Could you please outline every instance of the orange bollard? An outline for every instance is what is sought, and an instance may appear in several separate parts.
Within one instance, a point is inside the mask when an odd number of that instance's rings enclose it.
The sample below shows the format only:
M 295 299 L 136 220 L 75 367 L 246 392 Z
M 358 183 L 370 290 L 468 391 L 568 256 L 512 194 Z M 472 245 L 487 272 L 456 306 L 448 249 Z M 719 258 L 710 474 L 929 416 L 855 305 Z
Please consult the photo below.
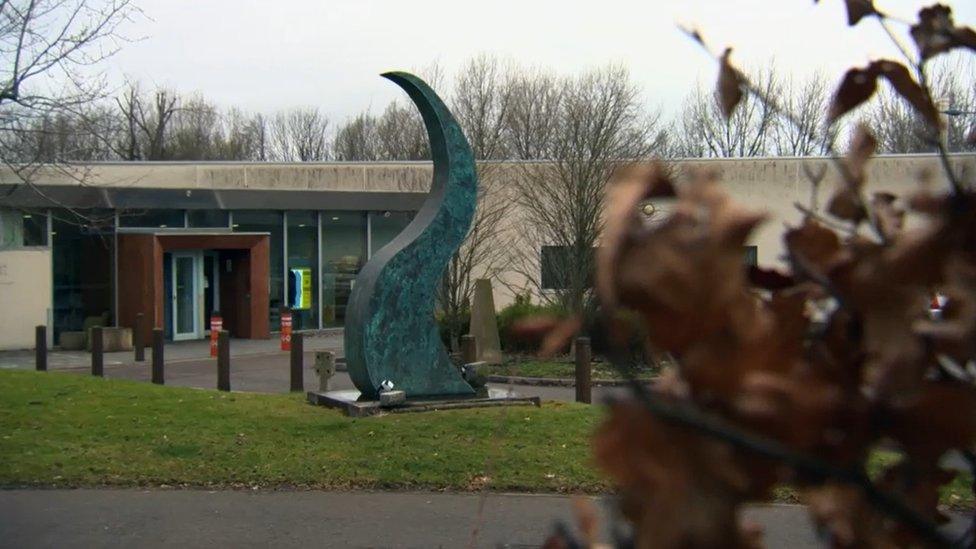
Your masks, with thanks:
M 218 357 L 218 340 L 219 332 L 223 330 L 221 316 L 216 312 L 212 314 L 210 324 L 210 357 Z
M 280 315 L 281 321 L 281 333 L 280 331 L 281 342 L 280 347 L 282 351 L 290 351 L 291 347 L 292 321 L 292 312 L 289 310 L 283 310 Z

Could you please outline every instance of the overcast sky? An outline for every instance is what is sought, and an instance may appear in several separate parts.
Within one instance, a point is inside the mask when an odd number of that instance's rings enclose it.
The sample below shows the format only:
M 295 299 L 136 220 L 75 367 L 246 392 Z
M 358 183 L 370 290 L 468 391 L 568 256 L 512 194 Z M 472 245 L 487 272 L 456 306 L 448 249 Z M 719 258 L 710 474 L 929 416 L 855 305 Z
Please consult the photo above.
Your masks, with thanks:
M 712 83 L 716 68 L 707 56 L 677 28 L 678 23 L 698 28 L 715 47 L 735 46 L 734 60 L 742 67 L 757 67 L 775 59 L 776 66 L 802 76 L 819 68 L 837 81 L 845 67 L 879 57 L 898 55 L 873 19 L 848 29 L 841 0 L 704 0 L 587 1 L 549 0 L 410 0 L 137 0 L 147 18 L 128 26 L 128 35 L 144 38 L 128 45 L 106 65 L 110 76 L 118 82 L 123 78 L 201 93 L 220 104 L 267 112 L 296 105 L 316 105 L 338 122 L 367 107 L 379 112 L 400 91 L 377 75 L 386 70 L 419 68 L 436 61 L 448 74 L 469 58 L 482 52 L 571 74 L 610 62 L 624 63 L 644 89 L 648 103 L 671 113 L 698 79 Z M 907 0 L 876 0 L 876 6 L 910 22 L 921 3 Z M 952 2 L 957 22 L 976 27 L 976 0 Z

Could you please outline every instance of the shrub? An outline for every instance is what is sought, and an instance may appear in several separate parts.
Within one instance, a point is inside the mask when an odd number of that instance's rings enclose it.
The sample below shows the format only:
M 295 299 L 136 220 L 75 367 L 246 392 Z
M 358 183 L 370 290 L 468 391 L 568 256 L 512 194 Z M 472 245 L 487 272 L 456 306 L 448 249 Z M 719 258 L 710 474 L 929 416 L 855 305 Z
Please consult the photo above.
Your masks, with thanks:
M 503 351 L 510 352 L 528 352 L 536 350 L 538 341 L 528 341 L 512 336 L 511 329 L 516 322 L 522 319 L 537 315 L 560 315 L 564 312 L 558 305 L 548 304 L 538 304 L 532 303 L 530 294 L 516 296 L 514 302 L 501 310 L 497 316 L 500 340 Z
M 446 317 L 442 312 L 438 311 L 435 315 L 435 319 L 437 323 L 440 337 L 444 344 L 450 352 L 458 352 L 459 341 L 451 342 L 451 326 Z M 462 313 L 457 329 L 457 333 L 461 335 L 469 333 L 470 329 L 470 311 L 465 309 Z

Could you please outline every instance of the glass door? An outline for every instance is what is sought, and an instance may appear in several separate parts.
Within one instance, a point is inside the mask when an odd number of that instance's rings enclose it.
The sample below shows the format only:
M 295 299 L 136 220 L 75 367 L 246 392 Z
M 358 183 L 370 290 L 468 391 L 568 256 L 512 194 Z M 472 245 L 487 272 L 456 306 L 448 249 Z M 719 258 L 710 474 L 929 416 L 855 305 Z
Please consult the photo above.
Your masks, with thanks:
M 180 340 L 193 339 L 203 337 L 201 318 L 201 310 L 203 267 L 203 257 L 201 252 L 173 252 L 172 257 L 172 298 L 173 340 Z

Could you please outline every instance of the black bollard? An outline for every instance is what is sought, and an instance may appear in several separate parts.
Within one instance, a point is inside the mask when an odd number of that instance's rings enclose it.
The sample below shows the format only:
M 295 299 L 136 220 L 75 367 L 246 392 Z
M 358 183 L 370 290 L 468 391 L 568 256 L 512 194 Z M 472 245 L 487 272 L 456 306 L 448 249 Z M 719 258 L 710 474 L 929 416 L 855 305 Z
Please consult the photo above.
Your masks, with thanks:
M 35 332 L 35 363 L 37 371 L 47 371 L 47 345 L 46 326 L 42 325 L 37 325 Z
M 291 337 L 290 358 L 290 390 L 293 392 L 300 392 L 304 391 L 304 382 L 303 378 L 304 368 L 303 339 L 303 334 L 300 332 L 293 332 Z
M 135 317 L 133 332 L 134 360 L 138 362 L 143 362 L 145 359 L 145 344 L 143 335 L 144 325 L 144 313 L 137 313 Z
M 471 334 L 461 335 L 462 364 L 470 364 L 477 361 L 477 342 L 475 336 Z
M 230 391 L 230 351 L 229 332 L 225 330 L 220 330 L 218 337 L 218 352 L 217 361 L 218 373 L 217 388 L 221 391 Z
M 162 385 L 164 384 L 164 338 L 165 334 L 163 329 L 159 328 L 154 328 L 152 334 L 152 352 L 151 379 L 152 383 Z
M 576 401 L 589 404 L 591 401 L 591 345 L 589 337 L 580 337 L 576 339 L 575 360 L 575 375 Z
M 90 329 L 91 345 L 91 374 L 94 376 L 103 377 L 104 362 L 103 349 L 103 327 L 97 326 Z

